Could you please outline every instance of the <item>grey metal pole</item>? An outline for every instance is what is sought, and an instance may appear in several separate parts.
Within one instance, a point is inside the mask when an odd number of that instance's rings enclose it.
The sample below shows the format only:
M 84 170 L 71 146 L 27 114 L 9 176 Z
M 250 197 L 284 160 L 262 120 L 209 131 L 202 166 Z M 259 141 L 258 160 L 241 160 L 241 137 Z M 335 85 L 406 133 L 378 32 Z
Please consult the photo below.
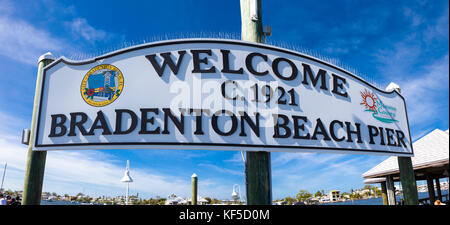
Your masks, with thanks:
M 37 116 L 38 104 L 39 100 L 40 90 L 42 80 L 43 68 L 47 65 L 54 61 L 54 56 L 49 52 L 40 57 L 38 61 L 38 71 L 37 75 L 35 93 L 33 110 L 31 126 L 30 137 L 28 148 L 28 152 L 24 184 L 22 201 L 22 205 L 39 205 L 41 200 L 42 188 L 44 176 L 46 158 L 47 152 L 45 151 L 33 151 L 32 148 L 36 131 L 35 132 L 35 127 Z
M 271 167 L 270 165 L 271 161 L 270 152 L 251 152 L 247 151 L 246 154 L 245 166 L 247 201 L 247 205 L 272 205 L 271 176 Z M 242 40 L 261 43 L 263 34 L 261 11 L 261 0 L 240 0 L 241 14 L 241 34 Z
M 126 205 L 128 205 L 129 199 L 129 182 L 127 182 L 126 197 Z
M 388 200 L 388 204 L 391 205 L 395 205 L 396 203 L 395 191 L 394 182 L 392 175 L 388 175 L 386 178 L 387 192 Z
M 5 163 L 5 167 L 3 173 L 2 180 L 0 188 L 0 191 L 4 190 L 3 189 L 4 180 L 7 167 L 7 163 Z
M 191 200 L 192 205 L 197 205 L 197 199 L 198 183 L 198 178 L 196 174 L 195 173 L 191 176 L 192 190 L 192 202 Z

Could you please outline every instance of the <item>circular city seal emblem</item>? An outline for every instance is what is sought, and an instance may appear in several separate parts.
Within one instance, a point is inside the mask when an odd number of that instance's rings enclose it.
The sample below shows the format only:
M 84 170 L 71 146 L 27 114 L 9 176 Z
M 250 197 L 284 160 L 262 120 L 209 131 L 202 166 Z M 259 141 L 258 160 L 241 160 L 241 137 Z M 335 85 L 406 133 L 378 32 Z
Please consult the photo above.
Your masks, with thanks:
M 83 79 L 81 85 L 81 95 L 85 102 L 92 106 L 100 107 L 105 106 L 113 102 L 118 98 L 122 91 L 124 83 L 123 76 L 120 70 L 116 67 L 112 65 L 106 64 L 96 66 L 90 70 L 86 74 Z

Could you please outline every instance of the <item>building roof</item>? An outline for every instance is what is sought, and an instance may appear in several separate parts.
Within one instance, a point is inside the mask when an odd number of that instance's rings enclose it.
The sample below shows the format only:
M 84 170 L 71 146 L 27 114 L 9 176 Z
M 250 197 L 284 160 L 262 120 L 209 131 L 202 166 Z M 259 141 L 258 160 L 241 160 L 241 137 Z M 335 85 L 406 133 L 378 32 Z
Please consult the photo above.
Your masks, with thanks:
M 168 198 L 165 202 L 166 205 L 175 203 L 176 202 L 178 204 L 186 204 L 187 202 L 186 200 L 180 197 L 175 197 L 173 198 Z
M 436 129 L 426 135 L 413 143 L 414 157 L 411 158 L 414 170 L 423 169 L 423 168 L 440 166 L 449 163 L 449 135 L 448 131 L 443 131 L 439 129 Z M 397 156 L 392 156 L 361 175 L 364 178 L 375 178 L 399 173 L 399 170 Z
M 364 184 L 371 184 L 378 183 L 386 181 L 386 178 L 369 178 L 364 180 Z
M 197 196 L 197 202 L 208 202 L 206 199 L 200 196 Z M 188 198 L 187 200 L 188 202 L 192 201 L 192 198 Z

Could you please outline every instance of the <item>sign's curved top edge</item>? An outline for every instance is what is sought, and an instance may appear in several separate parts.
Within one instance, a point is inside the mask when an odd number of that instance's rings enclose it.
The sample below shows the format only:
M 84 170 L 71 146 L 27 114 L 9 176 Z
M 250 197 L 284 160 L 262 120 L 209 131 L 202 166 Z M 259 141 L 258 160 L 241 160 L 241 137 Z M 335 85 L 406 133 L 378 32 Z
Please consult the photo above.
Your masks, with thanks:
M 203 38 L 192 38 L 190 39 L 176 39 L 145 43 L 124 48 L 120 49 L 92 58 L 78 61 L 69 59 L 64 56 L 62 56 L 45 67 L 44 70 L 45 71 L 61 62 L 70 65 L 82 65 L 91 63 L 110 57 L 132 51 L 148 48 L 166 45 L 176 44 L 197 43 L 211 43 L 232 44 L 243 45 L 262 48 L 270 50 L 277 51 L 293 55 L 315 61 L 335 69 L 357 79 L 373 88 L 378 91 L 382 93 L 389 94 L 396 94 L 405 100 L 401 94 L 394 90 L 389 91 L 383 90 L 377 87 L 366 81 L 362 78 L 340 67 L 310 55 L 292 50 L 271 45 L 261 43 L 245 41 L 241 40 L 229 39 Z

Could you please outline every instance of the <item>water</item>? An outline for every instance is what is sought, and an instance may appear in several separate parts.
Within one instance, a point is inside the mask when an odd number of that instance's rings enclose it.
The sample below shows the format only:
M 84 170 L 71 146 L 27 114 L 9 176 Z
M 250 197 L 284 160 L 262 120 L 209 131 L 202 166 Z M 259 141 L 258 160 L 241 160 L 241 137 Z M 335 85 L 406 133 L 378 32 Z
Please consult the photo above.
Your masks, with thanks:
M 351 201 L 332 203 L 326 203 L 322 205 L 383 205 L 382 198 L 380 197 L 381 198 L 364 199 Z M 428 198 L 428 192 L 419 192 L 418 195 L 419 199 Z M 448 194 L 448 190 L 441 191 L 441 192 L 443 196 L 443 201 L 449 200 L 447 199 L 449 198 L 444 196 Z M 402 196 L 396 196 L 397 203 L 398 202 L 400 202 L 400 199 L 404 197 Z
M 381 198 L 364 199 L 351 201 L 332 203 L 325 203 L 321 205 L 383 205 L 382 198 L 380 197 Z M 90 205 L 87 203 L 71 202 L 54 200 L 52 201 L 42 200 L 40 205 Z M 428 198 L 428 192 L 420 192 L 418 193 L 419 199 Z M 445 197 L 446 195 L 448 196 L 448 190 L 444 190 L 441 192 L 443 196 L 443 200 L 446 201 L 448 200 L 448 197 Z M 400 199 L 404 196 L 396 196 L 397 202 L 400 202 Z
M 64 201 L 55 200 L 49 201 L 45 200 L 41 200 L 41 205 L 98 205 L 100 204 L 83 203 L 81 203 L 73 201 L 74 202 Z
M 45 200 L 41 200 L 41 205 L 81 205 L 80 203 L 76 202 L 63 201 L 55 200 L 49 201 Z

